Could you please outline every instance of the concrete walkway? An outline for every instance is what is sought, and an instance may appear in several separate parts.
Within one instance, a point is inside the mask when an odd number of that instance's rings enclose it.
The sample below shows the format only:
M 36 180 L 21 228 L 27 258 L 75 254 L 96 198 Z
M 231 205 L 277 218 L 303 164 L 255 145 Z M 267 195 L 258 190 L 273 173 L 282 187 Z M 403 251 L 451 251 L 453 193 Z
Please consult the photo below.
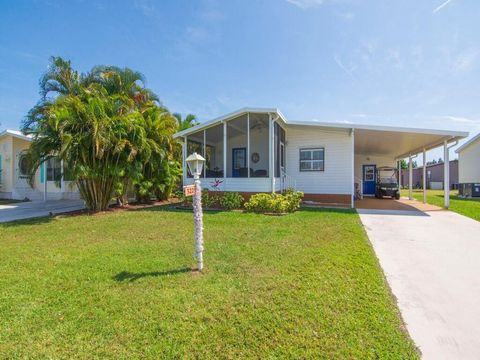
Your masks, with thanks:
M 397 299 L 400 310 L 410 335 L 422 353 L 424 359 L 480 359 L 480 222 L 449 211 L 413 211 L 357 209 L 362 221 L 394 295 Z
M 4 205 L 0 205 L 0 223 L 23 219 L 42 217 L 48 216 L 53 214 L 57 214 L 79 210 L 84 208 L 84 204 L 83 200 L 53 200 L 45 202 L 41 201 L 23 202 L 13 203 Z

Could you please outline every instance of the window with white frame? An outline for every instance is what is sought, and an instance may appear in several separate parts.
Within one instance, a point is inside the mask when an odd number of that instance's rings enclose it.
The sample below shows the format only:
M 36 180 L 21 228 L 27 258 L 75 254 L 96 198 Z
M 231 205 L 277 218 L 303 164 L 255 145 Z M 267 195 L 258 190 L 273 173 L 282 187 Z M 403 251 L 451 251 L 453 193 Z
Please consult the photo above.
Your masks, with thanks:
M 324 148 L 309 148 L 307 149 L 300 149 L 300 171 L 324 171 Z

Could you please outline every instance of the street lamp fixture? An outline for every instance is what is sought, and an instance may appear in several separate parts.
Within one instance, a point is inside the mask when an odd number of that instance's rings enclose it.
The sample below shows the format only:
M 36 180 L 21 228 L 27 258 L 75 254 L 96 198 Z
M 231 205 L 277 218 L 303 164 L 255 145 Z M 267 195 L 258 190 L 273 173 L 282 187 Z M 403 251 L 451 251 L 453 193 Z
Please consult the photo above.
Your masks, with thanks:
M 186 162 L 190 171 L 194 178 L 194 183 L 193 208 L 195 231 L 195 257 L 198 263 L 198 270 L 203 271 L 203 214 L 201 200 L 201 190 L 200 175 L 202 171 L 205 160 L 202 156 L 195 152 L 186 158 Z

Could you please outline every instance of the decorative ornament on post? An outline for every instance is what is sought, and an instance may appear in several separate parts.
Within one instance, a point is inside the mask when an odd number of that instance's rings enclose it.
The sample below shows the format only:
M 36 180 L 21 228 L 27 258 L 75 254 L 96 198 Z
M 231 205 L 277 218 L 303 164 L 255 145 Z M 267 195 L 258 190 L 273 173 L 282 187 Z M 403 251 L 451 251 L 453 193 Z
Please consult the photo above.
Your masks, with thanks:
M 198 262 L 198 270 L 201 271 L 203 270 L 203 216 L 201 200 L 201 190 L 200 175 L 202 171 L 205 160 L 202 156 L 195 152 L 187 157 L 186 162 L 190 171 L 194 178 L 194 182 L 195 190 L 193 197 L 193 209 L 195 229 L 195 256 Z

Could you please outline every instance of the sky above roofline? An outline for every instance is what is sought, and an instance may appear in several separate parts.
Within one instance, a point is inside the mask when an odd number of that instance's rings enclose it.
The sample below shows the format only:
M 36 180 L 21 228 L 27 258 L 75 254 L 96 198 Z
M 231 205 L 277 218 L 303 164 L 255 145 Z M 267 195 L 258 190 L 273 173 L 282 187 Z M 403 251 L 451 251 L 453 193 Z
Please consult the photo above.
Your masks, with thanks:
M 221 1 L 212 0 L 160 2 L 147 0 L 107 1 L 18 0 L 0 3 L 0 129 L 17 129 L 30 108 L 39 100 L 38 80 L 47 67 L 49 55 L 57 55 L 70 59 L 77 70 L 86 71 L 98 64 L 128 66 L 145 74 L 149 86 L 171 111 L 196 114 L 202 122 L 246 106 L 280 108 L 288 119 L 299 121 L 315 121 L 445 129 L 471 132 L 471 137 L 480 132 L 479 96 L 480 92 L 480 45 L 478 41 L 480 2 L 462 0 L 382 1 L 340 0 L 267 0 L 262 2 L 241 0 Z

